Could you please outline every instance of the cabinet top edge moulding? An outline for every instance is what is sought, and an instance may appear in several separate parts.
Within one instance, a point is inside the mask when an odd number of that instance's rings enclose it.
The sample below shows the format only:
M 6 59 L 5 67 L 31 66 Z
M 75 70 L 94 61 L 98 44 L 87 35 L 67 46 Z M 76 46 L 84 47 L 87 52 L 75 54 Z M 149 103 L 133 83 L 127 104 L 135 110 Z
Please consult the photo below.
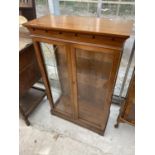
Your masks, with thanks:
M 124 39 L 127 39 L 130 35 L 132 31 L 133 23 L 133 21 L 116 19 L 109 19 L 103 18 L 89 17 L 69 16 L 61 16 L 47 15 L 49 16 L 44 16 L 40 18 L 36 19 L 35 19 L 24 24 L 23 25 L 29 28 L 39 29 L 54 30 L 72 32 L 77 33 L 75 32 L 81 33 L 98 35 L 113 36 Z

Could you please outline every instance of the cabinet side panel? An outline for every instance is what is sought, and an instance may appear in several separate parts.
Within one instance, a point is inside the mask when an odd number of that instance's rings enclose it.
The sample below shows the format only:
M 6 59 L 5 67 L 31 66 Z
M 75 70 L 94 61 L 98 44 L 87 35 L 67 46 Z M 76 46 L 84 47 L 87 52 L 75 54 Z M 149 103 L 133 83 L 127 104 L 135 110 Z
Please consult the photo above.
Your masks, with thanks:
M 134 124 L 135 124 L 135 76 L 133 76 L 131 82 L 128 93 L 127 97 L 125 101 L 126 107 L 124 112 L 124 116 L 123 116 L 125 120 L 126 120 Z

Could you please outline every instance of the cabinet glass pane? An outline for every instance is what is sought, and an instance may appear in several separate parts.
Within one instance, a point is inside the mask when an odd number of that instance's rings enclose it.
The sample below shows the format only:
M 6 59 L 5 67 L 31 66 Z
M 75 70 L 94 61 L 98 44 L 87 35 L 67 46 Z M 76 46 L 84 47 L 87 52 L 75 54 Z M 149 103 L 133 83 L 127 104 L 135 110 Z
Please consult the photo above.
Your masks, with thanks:
M 71 101 L 70 88 L 68 71 L 67 60 L 67 53 L 64 46 L 47 44 L 48 43 L 43 43 L 41 44 L 42 48 L 42 51 L 46 68 L 50 84 L 53 98 L 55 106 L 55 110 L 59 111 L 59 112 L 67 115 L 71 115 L 72 111 L 71 110 Z
M 97 12 L 97 3 L 89 1 L 79 1 L 81 2 L 77 1 L 60 1 L 59 4 L 60 14 L 63 15 L 68 15 L 83 16 L 96 16 Z
M 78 49 L 76 49 L 76 55 L 77 75 L 77 81 L 79 112 L 79 119 L 85 120 L 90 122 L 91 123 L 95 124 L 100 127 L 101 124 L 104 123 L 105 116 L 104 112 L 104 108 L 106 103 L 106 97 L 108 92 L 107 90 L 109 83 L 109 79 L 112 67 L 113 57 L 110 55 L 105 54 L 101 52 L 95 52 Z

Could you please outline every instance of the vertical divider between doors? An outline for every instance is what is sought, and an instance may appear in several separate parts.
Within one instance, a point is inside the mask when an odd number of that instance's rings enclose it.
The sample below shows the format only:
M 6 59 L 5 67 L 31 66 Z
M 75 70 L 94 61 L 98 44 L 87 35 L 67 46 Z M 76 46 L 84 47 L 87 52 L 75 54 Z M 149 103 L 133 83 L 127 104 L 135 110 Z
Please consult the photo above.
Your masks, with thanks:
M 68 62 L 69 66 L 69 74 L 71 81 L 70 79 L 71 93 L 71 98 L 73 105 L 72 104 L 73 112 L 73 119 L 76 119 L 74 120 L 78 119 L 78 111 L 77 96 L 77 85 L 76 70 L 76 66 L 75 57 L 76 59 L 75 53 L 75 49 L 70 46 L 72 45 L 67 45 L 68 60 L 69 64 Z

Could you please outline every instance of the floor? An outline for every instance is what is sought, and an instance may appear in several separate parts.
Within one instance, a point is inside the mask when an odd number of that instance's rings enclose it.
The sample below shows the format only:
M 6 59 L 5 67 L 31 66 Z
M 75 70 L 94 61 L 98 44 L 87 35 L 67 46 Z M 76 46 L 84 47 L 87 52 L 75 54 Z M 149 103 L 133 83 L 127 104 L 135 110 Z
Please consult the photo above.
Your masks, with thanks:
M 20 116 L 19 126 L 20 136 L 20 155 L 134 155 L 135 137 L 135 131 L 134 127 L 127 124 L 120 124 L 119 128 L 117 129 L 114 128 L 114 124 L 115 124 L 119 109 L 119 107 L 115 105 L 112 105 L 109 119 L 105 134 L 106 135 L 102 136 L 91 131 L 81 127 L 57 117 L 50 114 L 50 107 L 48 101 L 45 96 L 44 99 L 32 114 L 29 118 L 30 122 L 31 122 L 31 126 L 27 127 L 24 122 Z

